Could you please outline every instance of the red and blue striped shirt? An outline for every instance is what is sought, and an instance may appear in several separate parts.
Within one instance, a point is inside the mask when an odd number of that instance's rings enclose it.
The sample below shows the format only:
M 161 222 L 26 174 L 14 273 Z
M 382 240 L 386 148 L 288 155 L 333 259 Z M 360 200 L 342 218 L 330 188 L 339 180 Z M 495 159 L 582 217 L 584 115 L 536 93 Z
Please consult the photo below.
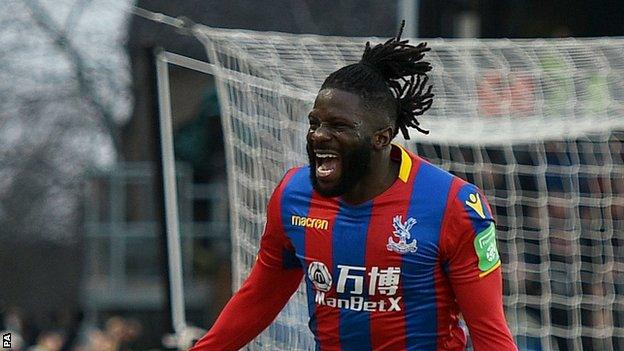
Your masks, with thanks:
M 393 146 L 392 155 L 400 164 L 399 176 L 391 187 L 371 200 L 355 205 L 346 203 L 339 198 L 324 198 L 312 189 L 308 167 L 291 169 L 276 188 L 268 206 L 267 219 L 257 262 L 248 279 L 233 298 L 208 334 L 192 350 L 236 350 L 248 342 L 271 322 L 304 277 L 306 283 L 310 328 L 320 351 L 345 350 L 464 350 L 466 338 L 459 322 L 461 312 L 469 329 L 475 350 L 516 350 L 503 314 L 500 260 L 496 248 L 494 222 L 489 205 L 479 189 L 398 146 Z M 246 322 L 240 321 L 241 314 L 249 317 Z M 235 335 L 238 343 L 228 339 Z

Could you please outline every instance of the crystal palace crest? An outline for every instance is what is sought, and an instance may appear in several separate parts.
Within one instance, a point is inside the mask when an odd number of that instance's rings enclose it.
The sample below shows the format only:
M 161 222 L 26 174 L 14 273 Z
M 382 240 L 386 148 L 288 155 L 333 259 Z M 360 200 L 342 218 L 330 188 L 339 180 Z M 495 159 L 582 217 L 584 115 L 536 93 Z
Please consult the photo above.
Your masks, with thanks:
M 394 228 L 393 235 L 398 238 L 398 242 L 395 242 L 392 236 L 388 238 L 387 249 L 390 251 L 394 251 L 401 254 L 410 253 L 416 252 L 417 248 L 417 240 L 415 239 L 409 242 L 408 241 L 411 237 L 410 229 L 417 221 L 413 218 L 410 217 L 406 222 L 402 222 L 402 215 L 398 215 L 393 218 L 393 226 Z

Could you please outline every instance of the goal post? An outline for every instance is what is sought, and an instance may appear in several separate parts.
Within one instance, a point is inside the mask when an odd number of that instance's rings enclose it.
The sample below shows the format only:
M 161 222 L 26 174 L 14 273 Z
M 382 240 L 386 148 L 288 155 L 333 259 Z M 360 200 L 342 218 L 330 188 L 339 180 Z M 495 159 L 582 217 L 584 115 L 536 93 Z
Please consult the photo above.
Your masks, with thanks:
M 396 140 L 421 156 L 480 187 L 488 198 L 497 221 L 498 243 L 503 263 L 505 313 L 514 336 L 523 349 L 559 350 L 588 348 L 610 350 L 624 348 L 624 147 L 624 38 L 572 39 L 498 40 L 426 40 L 432 49 L 425 58 L 434 66 L 430 75 L 436 95 L 433 106 L 422 118 L 421 125 L 432 132 L 427 136 L 414 135 L 413 141 Z M 255 259 L 265 219 L 267 201 L 274 187 L 288 168 L 306 163 L 305 140 L 308 113 L 324 77 L 339 68 L 360 59 L 366 41 L 380 42 L 384 39 L 331 37 L 218 29 L 197 25 L 192 30 L 205 46 L 214 71 L 221 108 L 227 159 L 231 214 L 233 281 L 235 290 L 243 283 Z M 248 347 L 252 350 L 312 350 L 314 343 L 307 326 L 307 303 L 301 287 L 273 324 Z

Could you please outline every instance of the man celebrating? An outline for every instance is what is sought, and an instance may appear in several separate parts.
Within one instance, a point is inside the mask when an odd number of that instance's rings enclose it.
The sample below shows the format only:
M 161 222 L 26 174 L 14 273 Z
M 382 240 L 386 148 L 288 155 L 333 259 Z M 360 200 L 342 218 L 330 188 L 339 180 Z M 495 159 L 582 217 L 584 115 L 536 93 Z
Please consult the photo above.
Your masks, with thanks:
M 503 315 L 501 268 L 496 245 L 494 220 L 485 198 L 476 187 L 450 174 L 391 142 L 400 130 L 408 140 L 408 126 L 426 134 L 415 117 L 422 114 L 432 105 L 431 86 L 426 86 L 430 63 L 420 61 L 429 49 L 424 42 L 414 47 L 401 38 L 397 37 L 371 48 L 368 42 L 360 62 L 342 68 L 328 76 L 320 90 L 310 113 L 307 140 L 309 166 L 289 170 L 276 188 L 268 204 L 267 221 L 257 261 L 248 278 L 226 306 L 212 328 L 191 350 L 239 350 L 270 324 L 305 277 L 311 329 L 319 350 L 465 350 L 466 338 L 459 322 L 461 312 L 468 327 L 475 350 L 517 350 Z

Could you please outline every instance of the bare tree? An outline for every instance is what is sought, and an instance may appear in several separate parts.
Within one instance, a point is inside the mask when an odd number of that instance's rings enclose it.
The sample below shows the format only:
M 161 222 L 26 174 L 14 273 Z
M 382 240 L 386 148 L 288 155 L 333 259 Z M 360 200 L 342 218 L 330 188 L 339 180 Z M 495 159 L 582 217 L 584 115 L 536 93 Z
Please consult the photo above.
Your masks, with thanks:
M 119 145 L 119 127 L 128 119 L 131 103 L 129 66 L 123 47 L 127 14 L 124 10 L 131 4 L 125 0 L 68 0 L 60 1 L 8 0 L 2 2 L 0 14 L 0 44 L 3 49 L 0 53 L 0 103 L 3 107 L 0 111 L 0 239 L 67 241 L 75 236 L 78 223 L 81 183 L 84 175 L 91 169 L 111 165 L 116 158 Z

